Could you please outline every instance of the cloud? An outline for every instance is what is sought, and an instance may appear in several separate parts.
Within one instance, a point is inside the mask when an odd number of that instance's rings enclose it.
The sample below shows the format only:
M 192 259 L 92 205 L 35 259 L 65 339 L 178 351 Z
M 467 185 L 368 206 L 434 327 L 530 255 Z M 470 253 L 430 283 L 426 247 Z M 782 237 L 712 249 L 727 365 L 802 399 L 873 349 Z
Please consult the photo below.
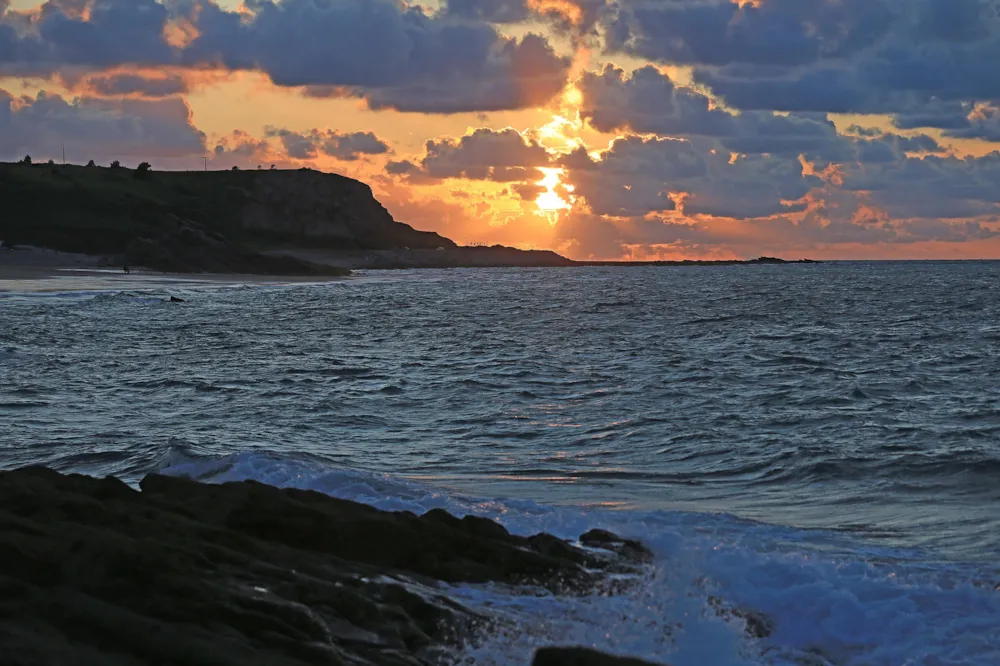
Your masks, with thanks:
M 769 0 L 759 3 L 738 3 L 727 0 L 674 0 L 654 4 L 644 0 L 618 0 L 605 20 L 607 49 L 655 61 L 674 64 L 720 66 L 732 64 L 749 64 L 765 66 L 803 66 L 826 58 L 846 56 L 872 45 L 888 31 L 894 17 L 888 2 L 876 0 L 841 0 L 837 2 L 822 0 Z
M 523 23 L 533 20 L 541 20 L 549 22 L 556 30 L 576 36 L 580 36 L 590 31 L 609 7 L 608 0 L 446 0 L 444 11 L 447 16 L 480 20 L 498 24 L 515 23 Z
M 107 97 L 130 96 L 138 96 L 152 98 L 161 98 L 187 93 L 189 89 L 186 79 L 181 74 L 170 74 L 159 76 L 151 76 L 140 73 L 117 72 L 113 73 L 88 76 L 76 85 L 97 96 Z
M 955 105 L 1000 98 L 1000 82 L 991 65 L 1000 57 L 1000 19 L 994 2 L 982 0 L 773 0 L 738 3 L 725 0 L 676 0 L 655 4 L 642 0 L 617 0 L 604 22 L 605 49 L 668 64 L 693 66 L 693 79 L 736 109 L 766 111 L 895 114 L 899 128 L 936 127 L 956 130 L 966 126 Z
M 902 130 L 907 130 L 919 128 L 934 128 L 946 130 L 956 130 L 970 127 L 969 115 L 972 105 L 964 102 L 943 102 L 939 100 L 933 100 L 928 103 L 894 115 L 892 121 L 893 126 Z
M 806 174 L 799 159 L 766 155 L 753 155 L 731 158 L 728 152 L 717 150 L 713 142 L 699 139 L 685 140 L 632 137 L 619 138 L 596 161 L 580 150 L 563 160 L 562 165 L 568 170 L 567 179 L 575 188 L 575 193 L 585 199 L 594 214 L 621 217 L 638 217 L 682 208 L 683 215 L 708 215 L 733 218 L 761 217 L 803 210 L 804 206 L 795 202 L 823 183 L 819 178 Z
M 547 191 L 547 188 L 532 182 L 524 182 L 522 183 L 513 183 L 511 186 L 511 192 L 516 196 L 523 201 L 535 201 L 543 194 Z
M 527 0 L 448 0 L 444 11 L 450 16 L 466 19 L 479 20 L 494 23 L 516 23 L 526 21 L 532 16 L 532 10 L 528 7 Z
M 199 34 L 182 52 L 185 63 L 221 66 L 231 70 L 258 70 L 267 73 L 278 86 L 309 88 L 312 95 L 353 96 L 364 98 L 371 108 L 434 113 L 520 109 L 546 103 L 564 88 L 572 59 L 558 55 L 543 37 L 530 33 L 519 39 L 504 37 L 489 22 L 452 20 L 445 14 L 426 15 L 420 8 L 407 8 L 391 0 L 344 0 L 334 3 L 311 0 L 255 1 L 243 12 L 229 12 L 207 3 L 191 18 Z
M 314 159 L 320 154 L 344 161 L 354 161 L 364 156 L 381 155 L 390 152 L 390 145 L 371 132 L 340 133 L 333 130 L 322 130 L 314 129 L 304 134 L 281 128 L 268 127 L 265 132 L 266 136 L 279 138 L 289 157 L 302 160 Z
M 29 16 L 12 12 L 0 17 L 0 71 L 8 73 L 50 74 L 66 67 L 102 69 L 125 65 L 157 65 L 169 63 L 176 56 L 163 35 L 171 16 L 166 6 L 154 0 L 98 0 L 87 3 L 76 0 L 50 1 L 43 4 L 36 15 Z
M 210 168 L 226 170 L 235 167 L 242 169 L 268 169 L 272 167 L 280 169 L 293 169 L 301 167 L 301 163 L 292 158 L 281 149 L 274 146 L 268 138 L 259 138 L 242 129 L 237 129 L 217 140 L 212 150 L 209 164 Z
M 660 218 L 610 218 L 583 213 L 576 213 L 561 219 L 555 228 L 557 244 L 563 252 L 577 259 L 630 259 L 641 260 L 687 258 L 717 259 L 738 257 L 747 258 L 764 255 L 805 256 L 832 251 L 836 257 L 838 247 L 849 248 L 847 252 L 856 252 L 861 248 L 877 247 L 882 255 L 897 253 L 887 248 L 930 242 L 967 243 L 1000 237 L 1000 231 L 974 221 L 909 220 L 895 221 L 877 218 L 833 219 L 811 212 L 797 217 L 779 216 L 746 220 L 702 220 L 676 221 Z
M 520 109 L 547 103 L 564 88 L 572 58 L 558 55 L 544 37 L 530 33 L 516 39 L 502 35 L 492 24 L 482 20 L 458 20 L 444 12 L 431 15 L 393 0 L 340 0 L 334 3 L 315 0 L 255 0 L 232 12 L 209 0 L 110 0 L 48 2 L 33 16 L 10 12 L 0 17 L 0 73 L 47 76 L 70 67 L 95 71 L 127 66 L 217 67 L 232 71 L 249 70 L 265 72 L 277 86 L 305 88 L 313 95 L 362 97 L 374 109 L 388 108 L 429 113 L 447 113 Z M 187 37 L 179 42 L 168 37 L 182 26 Z
M 978 139 L 993 142 L 1000 142 L 1000 107 L 988 104 L 984 104 L 972 109 L 964 119 L 965 125 L 946 129 L 944 136 L 967 139 Z
M 82 96 L 69 101 L 56 94 L 41 92 L 34 96 L 15 97 L 5 90 L 0 90 L 0 154 L 7 158 L 19 157 L 26 153 L 56 157 L 61 153 L 63 143 L 71 160 L 79 160 L 133 157 L 137 159 L 171 158 L 205 154 L 205 135 L 192 125 L 190 109 L 182 99 L 145 100 L 129 99 L 112 100 Z
M 839 134 L 833 122 L 823 113 L 801 113 L 781 114 L 765 111 L 732 112 L 715 106 L 708 96 L 689 87 L 677 87 L 667 75 L 652 67 L 643 67 L 628 75 L 621 69 L 609 65 L 599 74 L 588 72 L 577 82 L 583 98 L 580 115 L 601 132 L 627 131 L 679 138 L 705 137 L 715 139 L 719 151 L 744 155 L 768 155 L 790 158 L 802 157 L 824 167 L 832 163 L 855 161 L 866 162 L 891 162 L 904 157 L 906 153 L 935 153 L 943 150 L 936 140 L 926 135 L 907 137 L 855 128 L 860 137 Z M 983 122 L 987 122 L 986 111 L 982 111 Z
M 928 156 L 922 158 L 904 157 L 890 161 L 879 161 L 851 163 L 840 166 L 843 190 L 864 193 L 871 204 L 895 219 L 961 219 L 1000 214 L 1000 151 L 982 157 Z
M 626 129 L 636 132 L 678 137 L 702 136 L 718 138 L 725 149 L 733 152 L 753 154 L 765 153 L 795 156 L 804 154 L 811 158 L 833 159 L 844 154 L 844 146 L 833 123 L 824 114 L 802 115 L 778 115 L 768 112 L 749 111 L 737 114 L 715 106 L 708 96 L 690 88 L 676 86 L 669 76 L 650 66 L 640 68 L 628 75 L 621 69 L 609 65 L 599 74 L 586 72 L 578 83 L 583 99 L 580 115 L 599 131 L 608 132 Z
M 661 250 L 672 247 L 681 252 L 689 252 L 691 248 L 704 243 L 718 244 L 720 234 L 714 233 L 709 226 L 699 222 L 689 223 L 672 222 L 659 219 L 613 219 L 586 213 L 575 213 L 560 220 L 556 226 L 556 237 L 563 251 L 578 259 L 605 260 L 632 258 L 638 248 L 646 248 L 649 254 L 656 254 L 655 246 Z
M 548 152 L 536 141 L 524 137 L 514 129 L 494 130 L 481 128 L 458 139 L 446 138 L 428 141 L 425 148 L 425 155 L 416 163 L 408 160 L 389 162 L 385 170 L 391 175 L 403 175 L 413 180 L 438 181 L 449 178 L 476 180 L 490 180 L 500 182 L 520 182 L 537 180 L 540 176 L 536 168 L 550 164 L 552 159 Z

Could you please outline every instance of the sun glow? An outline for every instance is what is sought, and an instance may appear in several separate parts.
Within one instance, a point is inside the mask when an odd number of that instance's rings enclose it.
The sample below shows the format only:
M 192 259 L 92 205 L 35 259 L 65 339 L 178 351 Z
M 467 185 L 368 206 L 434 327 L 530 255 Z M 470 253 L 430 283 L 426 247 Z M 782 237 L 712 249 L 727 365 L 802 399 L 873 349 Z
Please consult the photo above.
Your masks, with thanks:
M 580 116 L 579 108 L 583 101 L 582 92 L 575 86 L 571 86 L 564 91 L 560 101 L 561 103 L 554 112 L 551 121 L 535 130 L 535 134 L 542 145 L 553 157 L 571 154 L 574 150 L 587 147 L 579 135 L 584 126 Z M 562 182 L 566 171 L 562 168 L 546 167 L 538 169 L 544 177 L 534 184 L 543 190 L 535 200 L 537 215 L 547 218 L 553 226 L 558 220 L 561 212 L 571 210 L 576 200 L 573 186 Z
M 561 179 L 565 171 L 560 168 L 539 168 L 544 177 L 535 184 L 546 189 L 535 201 L 538 208 L 538 214 L 547 217 L 554 223 L 557 219 L 559 212 L 570 209 L 575 198 L 572 196 L 573 186 L 564 184 Z

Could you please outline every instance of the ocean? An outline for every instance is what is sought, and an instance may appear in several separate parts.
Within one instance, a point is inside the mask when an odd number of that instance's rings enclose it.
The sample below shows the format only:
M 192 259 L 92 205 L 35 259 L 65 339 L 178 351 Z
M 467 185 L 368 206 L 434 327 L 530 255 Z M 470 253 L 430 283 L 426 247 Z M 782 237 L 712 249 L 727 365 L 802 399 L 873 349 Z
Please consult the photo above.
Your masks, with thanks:
M 423 511 L 436 507 L 494 518 L 516 533 L 549 532 L 568 539 L 597 526 L 646 542 L 658 556 L 639 592 L 619 597 L 562 598 L 467 586 L 449 590 L 456 599 L 514 621 L 519 628 L 485 636 L 457 658 L 460 664 L 522 664 L 538 644 L 582 644 L 680 666 L 754 664 L 865 666 L 1000 664 L 1000 262 L 835 262 L 815 265 L 468 270 L 373 272 L 326 284 L 172 286 L 167 282 L 136 291 L 0 292 L 0 467 L 35 465 L 137 481 L 148 473 L 186 474 L 210 482 L 246 479 L 316 490 L 388 509 Z M 765 614 L 775 622 L 772 636 L 752 641 L 735 620 L 711 612 L 710 596 Z

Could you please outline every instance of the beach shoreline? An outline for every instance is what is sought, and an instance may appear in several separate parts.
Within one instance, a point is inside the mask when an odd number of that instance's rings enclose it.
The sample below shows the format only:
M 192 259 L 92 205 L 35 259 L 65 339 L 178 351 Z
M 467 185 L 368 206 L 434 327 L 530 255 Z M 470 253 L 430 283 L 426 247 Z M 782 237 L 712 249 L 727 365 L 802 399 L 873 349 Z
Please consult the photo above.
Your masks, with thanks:
M 276 276 L 252 274 L 190 273 L 172 273 L 156 271 L 143 267 L 129 267 L 129 274 L 109 256 L 66 253 L 43 248 L 17 246 L 13 248 L 0 248 L 0 293 L 59 293 L 64 292 L 185 288 L 249 284 L 265 286 L 269 285 L 310 284 L 340 281 L 347 276 Z

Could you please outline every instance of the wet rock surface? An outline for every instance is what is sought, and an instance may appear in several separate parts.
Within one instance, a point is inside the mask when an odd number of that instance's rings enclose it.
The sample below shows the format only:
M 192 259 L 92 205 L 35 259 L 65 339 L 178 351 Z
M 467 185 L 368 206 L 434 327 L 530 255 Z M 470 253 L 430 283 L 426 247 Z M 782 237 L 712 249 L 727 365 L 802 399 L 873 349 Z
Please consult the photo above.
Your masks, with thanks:
M 98 665 L 169 664 L 212 665 L 384 664 L 389 666 L 442 663 L 449 647 L 473 629 L 482 618 L 444 596 L 441 583 L 529 584 L 564 594 L 591 590 L 607 572 L 634 570 L 636 564 L 607 549 L 580 549 L 549 535 L 515 537 L 495 522 L 475 517 L 457 518 L 437 509 L 422 516 L 390 512 L 312 492 L 283 490 L 252 482 L 211 486 L 158 475 L 145 478 L 138 492 L 118 480 L 62 475 L 39 467 L 0 474 L 0 651 L 7 663 Z M 535 663 L 642 663 L 634 661 L 543 661 Z M 623 544 L 627 541 L 603 532 L 601 540 Z
M 658 666 L 654 663 L 634 658 L 613 656 L 593 650 L 579 647 L 563 648 L 540 648 L 535 655 L 532 666 Z
M 602 549 L 616 553 L 628 561 L 639 563 L 650 563 L 653 559 L 653 553 L 646 547 L 638 541 L 625 539 L 605 530 L 593 529 L 580 536 L 580 543 L 587 547 Z

